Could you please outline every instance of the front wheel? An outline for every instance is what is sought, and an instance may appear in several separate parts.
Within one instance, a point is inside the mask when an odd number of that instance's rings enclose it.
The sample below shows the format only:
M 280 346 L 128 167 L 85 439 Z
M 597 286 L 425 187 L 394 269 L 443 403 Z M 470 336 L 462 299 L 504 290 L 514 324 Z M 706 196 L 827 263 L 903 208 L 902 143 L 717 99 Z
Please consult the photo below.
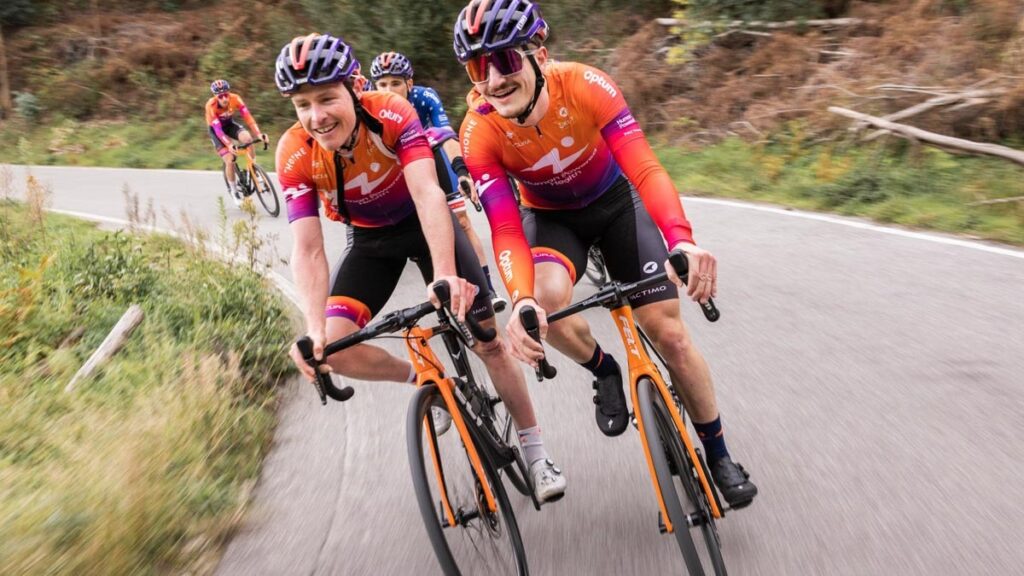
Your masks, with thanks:
M 480 458 L 485 478 L 493 493 L 497 509 L 492 513 L 488 508 L 481 483 L 475 473 L 457 428 L 453 426 L 439 437 L 435 434 L 431 410 L 445 410 L 437 387 L 433 384 L 420 387 L 413 396 L 407 415 L 407 446 L 414 489 L 430 542 L 445 575 L 476 574 L 526 576 L 528 572 L 525 552 L 516 519 L 499 476 L 486 457 Z M 480 444 L 473 436 L 473 423 L 467 422 L 473 444 L 480 451 Z M 444 506 L 443 494 L 447 494 L 448 508 Z
M 656 384 L 648 378 L 641 378 L 638 384 L 638 402 L 643 431 L 652 460 L 663 500 L 673 527 L 676 539 L 690 576 L 700 576 L 709 573 L 723 576 L 727 574 L 720 548 L 720 542 L 713 516 L 688 452 L 683 444 L 673 418 Z M 690 528 L 698 529 L 707 549 L 698 553 Z
M 280 212 L 280 205 L 276 189 L 270 177 L 260 165 L 254 165 L 256 177 L 255 187 L 259 200 L 269 215 L 276 218 Z

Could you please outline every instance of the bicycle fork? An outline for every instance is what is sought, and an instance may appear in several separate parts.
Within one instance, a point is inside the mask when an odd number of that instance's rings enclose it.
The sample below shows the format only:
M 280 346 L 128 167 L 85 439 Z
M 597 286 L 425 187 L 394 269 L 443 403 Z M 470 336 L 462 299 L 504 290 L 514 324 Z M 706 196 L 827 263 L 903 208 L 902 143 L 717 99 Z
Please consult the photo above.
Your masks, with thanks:
M 415 326 L 406 333 L 405 341 L 410 360 L 417 371 L 416 386 L 421 387 L 434 383 L 442 397 L 466 451 L 475 475 L 480 484 L 487 510 L 493 514 L 498 510 L 493 491 L 484 472 L 480 456 L 472 439 L 454 396 L 454 382 L 442 374 L 439 369 L 442 364 L 426 343 L 433 336 L 434 330 Z M 463 520 L 472 519 L 461 512 L 457 517 L 451 505 L 441 463 L 439 450 L 433 428 L 433 423 L 428 419 L 423 421 L 430 443 L 431 455 L 434 466 L 446 521 L 449 526 L 456 526 Z
M 713 495 L 709 481 L 701 467 L 694 448 L 689 438 L 681 415 L 662 376 L 643 345 L 636 326 L 632 308 L 627 304 L 611 310 L 611 315 L 626 348 L 629 367 L 629 376 L 631 399 L 642 445 L 645 454 L 664 526 L 664 532 L 674 533 L 675 527 L 669 517 L 649 446 L 644 431 L 645 424 L 640 413 L 638 392 L 640 380 L 645 377 L 652 381 L 669 411 L 675 425 L 676 430 L 687 451 L 695 469 L 714 518 L 721 518 L 722 514 Z

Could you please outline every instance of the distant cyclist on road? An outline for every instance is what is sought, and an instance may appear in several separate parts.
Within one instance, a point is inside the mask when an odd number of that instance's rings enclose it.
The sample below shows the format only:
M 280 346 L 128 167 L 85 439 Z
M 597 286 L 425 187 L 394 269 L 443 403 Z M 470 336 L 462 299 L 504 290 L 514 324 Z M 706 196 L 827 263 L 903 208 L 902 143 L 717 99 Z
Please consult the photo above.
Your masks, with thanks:
M 239 95 L 231 92 L 230 85 L 226 80 L 218 79 L 211 83 L 211 92 L 215 95 L 207 101 L 205 107 L 205 116 L 209 129 L 210 137 L 225 166 L 227 179 L 231 195 L 237 205 L 241 204 L 242 196 L 236 185 L 235 172 L 235 160 L 238 151 L 232 139 L 244 144 L 249 144 L 253 141 L 250 133 L 235 122 L 234 116 L 237 111 L 256 136 L 265 143 L 269 142 L 267 135 L 261 132 L 254 118 Z
M 322 359 L 324 344 L 363 328 L 382 309 L 395 288 L 408 260 L 415 262 L 427 283 L 444 279 L 451 285 L 452 309 L 460 319 L 468 313 L 475 316 L 485 328 L 496 325 L 479 261 L 447 206 L 435 173 L 433 155 L 413 106 L 403 98 L 385 91 L 354 92 L 355 70 L 358 64 L 349 45 L 334 36 L 311 34 L 286 44 L 277 58 L 275 79 L 278 90 L 290 98 L 299 119 L 278 142 L 276 165 L 294 238 L 291 265 L 304 308 L 306 329 L 314 344 L 314 356 Z M 565 493 L 566 480 L 548 457 L 519 364 L 503 347 L 500 337 L 488 343 L 478 342 L 472 350 L 481 358 L 517 429 L 538 499 L 545 501 Z M 326 359 L 335 372 L 357 379 L 414 383 L 416 371 L 410 363 L 376 346 L 361 343 Z M 321 205 L 327 218 L 349 224 L 347 248 L 330 277 L 319 215 Z M 293 345 L 290 356 L 303 374 L 312 379 L 313 372 Z
M 462 157 L 456 134 L 452 128 L 440 98 L 435 89 L 413 84 L 413 68 L 409 59 L 400 52 L 384 52 L 374 58 L 370 68 L 370 75 L 377 90 L 388 91 L 399 95 L 412 103 L 426 132 L 435 155 L 435 165 L 439 181 L 447 197 L 450 206 L 482 265 L 486 277 L 492 304 L 497 312 L 502 312 L 507 303 L 494 289 L 481 241 L 472 226 L 460 188 L 466 186 L 472 199 L 476 201 L 476 192 Z
M 518 313 L 525 304 L 537 307 L 548 342 L 595 374 L 597 424 L 607 436 L 621 435 L 629 423 L 619 366 L 611 356 L 602 352 L 583 317 L 577 314 L 547 327 L 544 311 L 554 311 L 571 303 L 573 287 L 586 266 L 588 247 L 598 243 L 612 278 L 631 283 L 666 268 L 672 280 L 630 297 L 638 321 L 665 359 L 673 384 L 685 403 L 707 453 L 711 474 L 726 500 L 735 507 L 750 503 L 758 491 L 742 467 L 732 460 L 727 450 L 708 366 L 682 322 L 677 287 L 682 285 L 667 261 L 666 246 L 685 251 L 689 261 L 688 297 L 703 302 L 716 294 L 717 264 L 713 254 L 695 245 L 690 227 L 671 179 L 653 153 L 618 88 L 605 72 L 579 63 L 549 63 L 544 41 L 549 31 L 537 5 L 526 0 L 473 0 L 459 15 L 454 28 L 454 49 L 481 98 L 475 99 L 460 129 L 465 162 L 475 181 L 491 227 L 495 256 L 514 305 L 507 335 L 517 357 L 534 365 L 543 355 L 543 347 L 524 332 Z M 522 218 L 506 173 L 520 182 Z

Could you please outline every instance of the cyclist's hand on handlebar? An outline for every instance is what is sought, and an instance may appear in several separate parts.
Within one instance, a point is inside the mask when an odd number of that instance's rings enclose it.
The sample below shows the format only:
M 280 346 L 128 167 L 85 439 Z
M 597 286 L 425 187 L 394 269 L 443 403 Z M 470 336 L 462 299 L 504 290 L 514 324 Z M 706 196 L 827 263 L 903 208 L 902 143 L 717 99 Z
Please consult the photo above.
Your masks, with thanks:
M 265 150 L 269 144 L 269 137 L 266 133 L 262 133 L 259 135 L 259 139 L 263 142 L 264 146 Z
M 240 150 L 237 144 L 235 143 L 231 143 L 227 146 L 232 154 L 237 156 L 240 152 Z
M 434 292 L 433 285 L 442 280 L 448 283 L 450 291 L 450 300 L 449 309 L 456 317 L 460 322 L 465 322 L 466 313 L 470 311 L 474 300 L 478 292 L 478 287 L 464 279 L 456 276 L 442 276 L 435 279 L 427 288 L 428 297 L 430 301 L 436 308 L 440 308 L 441 304 Z
M 307 363 L 299 350 L 297 345 L 293 343 L 289 351 L 289 355 L 302 375 L 310 381 L 314 381 L 316 377 L 315 369 Z M 310 333 L 309 336 L 313 342 L 314 358 L 323 360 L 325 341 L 324 333 L 320 333 Z M 324 364 L 320 366 L 321 372 L 332 372 L 330 365 Z
M 691 243 L 680 242 L 673 249 L 680 249 L 686 254 L 688 264 L 687 296 L 696 302 L 707 303 L 708 299 L 717 296 L 717 260 L 710 252 Z M 681 290 L 683 283 L 667 260 L 665 266 L 669 279 L 675 283 Z
M 475 205 L 479 205 L 479 197 L 475 186 L 474 186 L 472 178 L 468 176 L 461 176 L 459 179 L 459 186 L 461 193 Z
M 506 340 L 510 352 L 518 359 L 536 368 L 539 362 L 544 356 L 544 346 L 529 335 L 520 320 L 520 312 L 525 306 L 533 307 L 537 314 L 541 339 L 545 338 L 548 326 L 545 312 L 536 301 L 531 298 L 523 298 L 517 302 L 513 308 L 511 316 L 506 328 L 507 335 Z

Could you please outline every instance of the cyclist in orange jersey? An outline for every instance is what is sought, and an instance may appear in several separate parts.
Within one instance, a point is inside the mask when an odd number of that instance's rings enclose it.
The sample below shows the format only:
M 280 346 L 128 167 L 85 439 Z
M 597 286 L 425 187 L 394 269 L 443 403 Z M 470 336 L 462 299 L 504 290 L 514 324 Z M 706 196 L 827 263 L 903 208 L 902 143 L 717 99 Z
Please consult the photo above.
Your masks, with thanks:
M 308 335 L 312 338 L 315 357 L 322 358 L 325 342 L 336 340 L 365 326 L 385 306 L 409 260 L 415 262 L 427 284 L 446 279 L 452 288 L 452 309 L 460 319 L 469 313 L 486 329 L 496 324 L 480 263 L 446 204 L 435 173 L 433 153 L 413 106 L 405 99 L 386 91 L 355 92 L 357 62 L 349 45 L 334 36 L 312 34 L 287 43 L 277 57 L 275 79 L 278 91 L 290 98 L 299 119 L 278 142 L 277 173 L 284 193 L 293 239 L 291 266 L 303 304 Z M 564 495 L 566 480 L 547 455 L 521 369 L 499 337 L 489 342 L 479 342 L 471 349 L 481 358 L 517 429 L 538 500 L 547 501 Z M 376 346 L 361 343 L 326 359 L 335 372 L 358 379 L 415 382 L 416 371 L 410 363 Z M 330 276 L 325 254 L 319 209 L 329 218 L 349 225 L 348 246 Z M 304 376 L 315 376 L 294 345 L 290 355 Z
M 534 366 L 543 356 L 543 347 L 524 331 L 518 315 L 524 305 L 536 307 L 548 342 L 595 374 L 596 422 L 607 436 L 621 435 L 629 423 L 620 370 L 612 356 L 603 353 L 582 316 L 576 315 L 547 326 L 544 313 L 569 305 L 578 272 L 585 270 L 589 246 L 599 245 L 612 278 L 624 282 L 635 282 L 665 266 L 672 281 L 629 296 L 638 321 L 665 359 L 674 386 L 683 399 L 706 450 L 712 475 L 726 500 L 733 506 L 749 505 L 758 491 L 741 465 L 733 461 L 726 446 L 709 369 L 682 322 L 677 288 L 683 285 L 667 262 L 667 248 L 684 250 L 689 261 L 690 279 L 687 296 L 704 303 L 717 291 L 717 261 L 710 252 L 697 246 L 673 183 L 653 153 L 618 88 L 605 72 L 579 63 L 550 63 L 543 43 L 549 31 L 536 3 L 525 0 L 474 0 L 459 14 L 454 30 L 454 48 L 480 98 L 468 97 L 472 105 L 461 127 L 461 148 L 490 223 L 496 260 L 514 304 L 507 335 L 516 356 Z M 506 176 L 510 174 L 519 182 L 522 213 Z
M 254 118 L 239 95 L 230 92 L 230 85 L 226 80 L 218 79 L 211 83 L 211 91 L 214 95 L 205 103 L 205 116 L 209 129 L 209 135 L 226 168 L 226 175 L 232 197 L 239 206 L 242 200 L 241 192 L 237 190 L 235 176 L 235 161 L 238 150 L 232 140 L 236 140 L 243 144 L 248 144 L 252 142 L 251 134 L 234 121 L 234 116 L 237 111 L 256 137 L 266 143 L 270 141 L 267 136 L 261 132 Z

